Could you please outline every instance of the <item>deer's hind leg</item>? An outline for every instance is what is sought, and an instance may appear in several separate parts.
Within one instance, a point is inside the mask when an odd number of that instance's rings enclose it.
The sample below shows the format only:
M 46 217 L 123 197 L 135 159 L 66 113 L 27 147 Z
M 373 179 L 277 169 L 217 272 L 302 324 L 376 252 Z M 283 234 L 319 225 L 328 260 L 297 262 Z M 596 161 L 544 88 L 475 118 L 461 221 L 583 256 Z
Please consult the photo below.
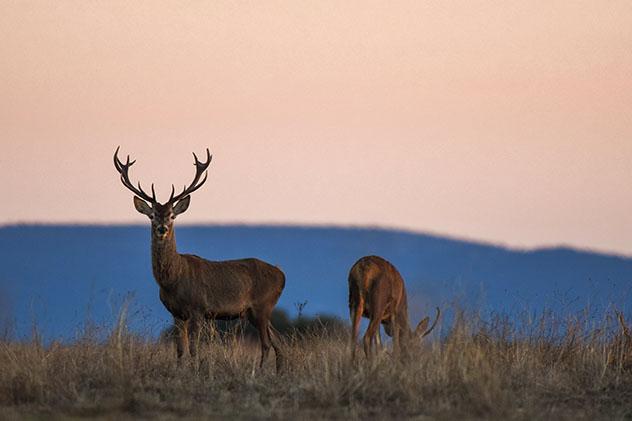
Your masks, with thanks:
M 285 363 L 283 357 L 282 351 L 281 351 L 279 343 L 278 344 L 279 339 L 278 335 L 275 333 L 274 328 L 270 322 L 268 324 L 268 334 L 271 340 L 272 346 L 275 352 L 276 368 L 277 373 L 281 372 L 284 368 Z
M 261 344 L 261 353 L 260 368 L 263 367 L 264 362 L 268 356 L 270 348 L 272 345 L 269 328 L 270 320 L 271 310 L 258 310 L 251 309 L 248 313 L 248 317 L 250 322 L 258 331 Z
M 353 297 L 356 299 L 350 300 L 350 316 L 352 324 L 351 331 L 351 344 L 352 360 L 356 359 L 355 358 L 357 346 L 357 339 L 359 335 L 360 326 L 361 320 L 362 315 L 364 311 L 364 302 L 363 298 L 360 294 L 358 297 Z
M 363 339 L 364 351 L 367 358 L 372 358 L 376 340 L 375 337 L 379 328 L 380 323 L 379 319 L 372 315 L 371 319 L 368 326 Z
M 364 350 L 367 358 L 372 358 L 372 351 L 376 342 L 376 336 L 379 330 L 387 305 L 388 297 L 380 287 L 381 279 L 374 282 L 368 298 L 369 302 L 370 316 L 370 321 L 363 339 Z

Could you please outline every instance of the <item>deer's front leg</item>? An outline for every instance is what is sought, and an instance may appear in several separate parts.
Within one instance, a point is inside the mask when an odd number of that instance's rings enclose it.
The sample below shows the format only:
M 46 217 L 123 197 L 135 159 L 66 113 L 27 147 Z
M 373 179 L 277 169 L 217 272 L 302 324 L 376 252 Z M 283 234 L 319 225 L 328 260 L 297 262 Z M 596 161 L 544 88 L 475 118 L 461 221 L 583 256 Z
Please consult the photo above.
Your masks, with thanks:
M 194 318 L 190 319 L 188 324 L 189 342 L 189 350 L 191 357 L 196 357 L 197 353 L 198 345 L 200 338 L 200 330 L 201 326 L 199 321 Z
M 176 341 L 177 355 L 179 361 L 186 351 L 188 347 L 189 341 L 188 336 L 188 320 L 177 319 L 174 319 L 174 323 L 176 327 L 177 340 Z

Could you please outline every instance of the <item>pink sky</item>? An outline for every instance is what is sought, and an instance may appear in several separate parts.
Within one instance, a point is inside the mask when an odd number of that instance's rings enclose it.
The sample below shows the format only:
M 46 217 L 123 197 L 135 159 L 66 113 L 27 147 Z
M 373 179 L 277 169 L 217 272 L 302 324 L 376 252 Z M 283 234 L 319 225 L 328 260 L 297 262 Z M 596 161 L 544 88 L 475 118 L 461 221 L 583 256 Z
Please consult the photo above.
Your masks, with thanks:
M 193 195 L 191 208 L 179 223 L 295 223 L 375 225 L 431 232 L 526 247 L 560 243 L 632 255 L 632 4 L 628 0 L 603 2 L 471 1 L 329 2 L 83 2 L 0 2 L 0 115 L 2 150 L 0 169 L 4 201 L 0 224 L 23 222 L 145 223 L 147 219 L 134 211 L 131 196 L 119 182 L 110 158 L 117 145 L 138 160 L 130 176 L 148 186 L 155 181 L 160 196 L 166 199 L 171 182 L 181 186 L 193 177 L 192 150 L 202 154 L 208 146 L 214 155 L 208 184 Z

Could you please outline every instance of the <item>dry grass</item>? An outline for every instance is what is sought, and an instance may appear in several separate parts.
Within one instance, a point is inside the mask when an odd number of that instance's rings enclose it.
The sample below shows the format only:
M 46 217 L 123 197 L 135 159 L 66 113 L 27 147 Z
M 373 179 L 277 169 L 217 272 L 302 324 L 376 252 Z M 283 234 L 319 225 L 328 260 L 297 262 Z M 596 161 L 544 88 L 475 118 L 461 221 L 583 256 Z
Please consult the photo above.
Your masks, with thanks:
M 89 335 L 72 343 L 43 346 L 37 339 L 26 343 L 0 341 L 0 418 L 92 416 L 106 418 L 156 417 L 161 418 L 350 418 L 492 419 L 632 419 L 632 341 L 624 334 L 614 316 L 605 317 L 597 328 L 579 316 L 560 323 L 545 315 L 516 329 L 507 319 L 497 318 L 486 321 L 460 314 L 442 337 L 413 352 L 409 361 L 397 362 L 386 349 L 372 363 L 362 359 L 355 364 L 350 363 L 347 336 L 312 334 L 286 340 L 284 346 L 287 363 L 284 373 L 275 374 L 272 358 L 262 371 L 257 368 L 258 346 L 233 336 L 203 345 L 199 360 L 189 360 L 178 367 L 172 345 L 126 333 L 122 327 L 115 328 L 106 340 L 98 340 Z

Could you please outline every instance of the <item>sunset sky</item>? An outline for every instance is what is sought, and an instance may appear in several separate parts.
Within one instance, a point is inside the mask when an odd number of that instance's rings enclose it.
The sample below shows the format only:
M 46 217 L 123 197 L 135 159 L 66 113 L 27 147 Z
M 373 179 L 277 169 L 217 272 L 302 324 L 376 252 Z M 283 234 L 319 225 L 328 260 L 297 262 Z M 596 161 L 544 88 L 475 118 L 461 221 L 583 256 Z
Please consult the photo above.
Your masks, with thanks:
M 38 2 L 0 0 L 0 171 L 3 206 L 0 223 L 148 223 L 132 206 L 132 195 L 121 185 L 111 159 L 116 146 L 137 160 L 129 175 L 147 187 L 155 181 L 160 199 L 167 199 L 171 183 L 182 186 L 194 177 L 192 151 L 202 155 L 208 146 L 214 155 L 207 184 L 192 196 L 191 207 L 178 223 L 265 223 L 369 225 L 407 229 L 523 247 L 564 244 L 632 255 L 632 3 L 628 1 L 359 1 L 267 2 L 63 1 Z

